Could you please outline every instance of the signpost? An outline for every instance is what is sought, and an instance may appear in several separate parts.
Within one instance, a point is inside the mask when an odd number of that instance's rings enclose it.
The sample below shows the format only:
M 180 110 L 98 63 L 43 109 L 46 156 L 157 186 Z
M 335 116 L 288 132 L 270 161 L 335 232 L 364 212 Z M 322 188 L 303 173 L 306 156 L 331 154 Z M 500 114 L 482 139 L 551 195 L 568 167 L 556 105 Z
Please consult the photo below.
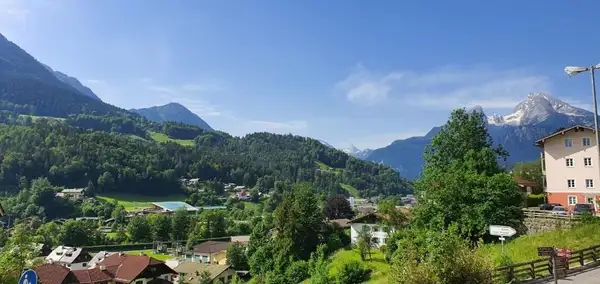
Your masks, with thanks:
M 19 280 L 18 284 L 37 284 L 37 275 L 35 271 L 33 270 L 28 270 L 24 271 Z
M 552 247 L 538 247 L 538 256 L 552 256 L 555 251 L 556 250 Z
M 489 227 L 489 231 L 490 235 L 494 236 L 498 236 L 501 243 L 502 249 L 502 253 L 504 253 L 504 243 L 505 237 L 510 237 L 516 234 L 517 233 L 515 229 L 511 227 L 507 226 L 495 225 L 490 225 Z

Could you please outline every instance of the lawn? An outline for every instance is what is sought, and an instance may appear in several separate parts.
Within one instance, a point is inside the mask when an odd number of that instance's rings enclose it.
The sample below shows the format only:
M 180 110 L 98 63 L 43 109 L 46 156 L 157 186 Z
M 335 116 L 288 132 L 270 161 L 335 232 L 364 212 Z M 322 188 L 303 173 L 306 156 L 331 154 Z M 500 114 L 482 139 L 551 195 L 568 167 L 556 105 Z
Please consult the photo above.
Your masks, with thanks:
M 242 201 L 242 204 L 244 204 L 244 208 L 247 209 L 252 210 L 256 210 L 258 208 L 259 204 L 257 203 L 246 201 Z
M 150 132 L 150 135 L 153 140 L 160 142 L 165 142 L 170 141 L 178 143 L 181 145 L 186 146 L 191 146 L 191 147 L 195 146 L 195 144 L 194 140 L 190 140 L 174 139 L 170 138 L 166 135 L 162 133 L 152 132 Z
M 350 185 L 346 184 L 340 183 L 340 186 L 349 193 L 350 193 L 350 195 L 356 198 L 360 197 L 359 196 L 359 194 L 358 190 L 354 187 Z
M 140 255 L 142 252 L 148 256 L 149 256 L 162 261 L 166 261 L 168 259 L 174 258 L 173 256 L 162 254 L 155 254 L 154 255 L 153 250 L 138 250 L 136 251 L 126 251 L 125 253 L 129 255 Z
M 385 262 L 383 253 L 377 249 L 372 249 L 372 260 L 370 261 L 368 260 L 363 262 L 366 266 L 372 269 L 371 275 L 369 281 L 366 283 L 388 283 L 387 277 L 390 267 L 390 265 Z M 353 260 L 361 261 L 360 255 L 357 250 L 349 250 L 341 249 L 334 254 L 331 258 L 328 267 L 330 276 L 335 277 L 342 265 L 346 262 Z
M 578 226 L 570 230 L 557 230 L 539 233 L 534 235 L 522 236 L 513 240 L 509 240 L 505 246 L 505 251 L 511 258 L 514 263 L 520 263 L 538 259 L 537 250 L 538 247 L 551 247 L 568 248 L 574 250 L 585 248 L 596 245 L 600 245 L 600 224 L 590 224 Z M 494 263 L 498 265 L 502 251 L 501 244 L 490 244 L 481 248 L 486 254 L 492 256 Z
M 186 199 L 184 195 L 154 196 L 139 195 L 129 194 L 105 194 L 103 195 L 97 195 L 96 197 L 103 200 L 110 202 L 117 200 L 118 204 L 124 206 L 126 210 L 133 210 L 147 208 L 151 207 L 151 202 L 170 201 L 182 201 Z

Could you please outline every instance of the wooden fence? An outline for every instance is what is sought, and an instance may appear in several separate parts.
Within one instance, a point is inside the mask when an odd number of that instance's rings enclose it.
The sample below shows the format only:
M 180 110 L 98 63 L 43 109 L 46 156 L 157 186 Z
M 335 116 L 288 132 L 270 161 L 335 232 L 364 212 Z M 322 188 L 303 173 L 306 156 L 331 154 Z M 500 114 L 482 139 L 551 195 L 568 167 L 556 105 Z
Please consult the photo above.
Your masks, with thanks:
M 540 259 L 497 268 L 494 274 L 494 280 L 498 283 L 526 283 L 541 279 L 552 278 L 553 264 L 550 257 L 540 258 Z M 600 264 L 600 245 L 594 246 L 575 251 L 572 251 L 571 256 L 568 260 L 567 270 L 560 274 L 564 276 L 577 271 Z
M 550 210 L 528 209 L 522 209 L 525 216 L 525 217 L 530 218 L 537 218 L 556 219 L 577 220 L 581 218 L 581 217 L 577 215 L 573 215 L 568 212 L 564 215 L 554 214 Z

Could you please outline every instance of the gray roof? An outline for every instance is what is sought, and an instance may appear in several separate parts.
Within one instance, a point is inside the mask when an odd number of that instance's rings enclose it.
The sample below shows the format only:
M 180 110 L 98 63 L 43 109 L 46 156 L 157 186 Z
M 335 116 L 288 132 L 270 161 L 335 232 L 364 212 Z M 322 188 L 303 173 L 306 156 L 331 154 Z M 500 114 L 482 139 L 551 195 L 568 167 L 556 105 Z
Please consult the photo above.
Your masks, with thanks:
M 65 189 L 60 192 L 62 193 L 81 193 L 86 189 L 82 188 L 74 188 L 72 189 Z
M 99 251 L 101 252 L 96 253 L 89 262 L 88 266 L 91 268 L 95 267 L 97 263 L 101 262 L 103 260 L 107 257 L 111 255 L 117 253 L 115 252 Z
M 58 263 L 69 264 L 83 262 L 88 262 L 91 258 L 88 253 L 82 250 L 81 248 L 64 246 L 58 246 L 45 258 L 46 262 Z

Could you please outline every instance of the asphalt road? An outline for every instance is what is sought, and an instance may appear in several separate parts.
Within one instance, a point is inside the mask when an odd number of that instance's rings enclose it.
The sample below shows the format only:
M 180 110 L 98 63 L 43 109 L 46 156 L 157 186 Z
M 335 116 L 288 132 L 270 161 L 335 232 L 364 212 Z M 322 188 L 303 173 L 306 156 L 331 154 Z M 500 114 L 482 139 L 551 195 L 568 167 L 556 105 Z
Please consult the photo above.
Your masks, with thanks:
M 596 284 L 600 283 L 600 268 L 596 268 L 596 269 L 591 270 L 575 275 L 570 276 L 564 279 L 557 280 L 559 284 L 568 284 L 566 283 L 573 284 Z M 549 284 L 554 283 L 553 281 L 550 281 Z

